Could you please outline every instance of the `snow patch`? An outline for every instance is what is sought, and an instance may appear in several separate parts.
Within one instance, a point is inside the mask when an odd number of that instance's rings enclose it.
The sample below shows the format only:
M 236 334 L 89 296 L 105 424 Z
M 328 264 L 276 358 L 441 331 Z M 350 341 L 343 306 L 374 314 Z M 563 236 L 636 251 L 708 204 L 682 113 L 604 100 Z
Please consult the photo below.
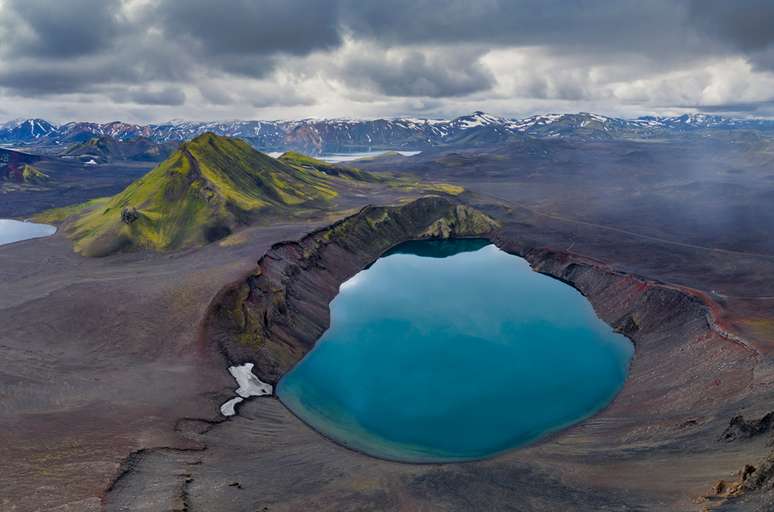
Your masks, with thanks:
M 235 415 L 236 413 L 235 406 L 245 400 L 241 397 L 234 397 L 221 405 L 220 410 L 222 415 L 228 417 Z
M 237 396 L 230 399 L 220 406 L 221 413 L 225 416 L 232 416 L 236 414 L 235 406 L 243 401 L 247 398 L 259 396 L 271 395 L 273 390 L 271 385 L 263 382 L 252 373 L 254 363 L 245 363 L 241 365 L 229 367 L 229 371 L 238 385 L 236 392 Z
M 262 396 L 272 394 L 272 385 L 263 382 L 252 373 L 253 363 L 246 363 L 239 366 L 233 366 L 229 367 L 229 371 L 236 381 L 239 386 L 236 391 L 237 395 L 246 398 L 254 396 Z

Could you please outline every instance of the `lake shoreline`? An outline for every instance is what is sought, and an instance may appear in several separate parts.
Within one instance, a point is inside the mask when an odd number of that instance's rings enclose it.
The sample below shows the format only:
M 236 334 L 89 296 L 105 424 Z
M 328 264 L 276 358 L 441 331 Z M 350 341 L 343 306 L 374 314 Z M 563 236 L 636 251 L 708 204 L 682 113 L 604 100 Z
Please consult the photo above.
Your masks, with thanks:
M 0 219 L 0 247 L 29 240 L 52 236 L 58 232 L 58 228 L 52 225 L 36 223 L 29 220 L 7 219 Z
M 284 375 L 276 387 L 281 401 L 309 424 L 341 444 L 381 458 L 403 462 L 453 462 L 485 459 L 531 444 L 550 433 L 586 419 L 605 407 L 623 386 L 634 346 L 599 319 L 586 299 L 575 289 L 532 270 L 523 258 L 506 253 L 484 239 L 451 239 L 411 241 L 399 245 L 344 283 L 330 305 L 332 324 L 294 369 Z M 474 367 L 488 370 L 458 387 L 460 376 L 472 373 Z M 461 412 L 460 402 L 483 410 Z M 498 428 L 484 418 L 496 416 Z M 446 363 L 436 362 L 441 353 Z

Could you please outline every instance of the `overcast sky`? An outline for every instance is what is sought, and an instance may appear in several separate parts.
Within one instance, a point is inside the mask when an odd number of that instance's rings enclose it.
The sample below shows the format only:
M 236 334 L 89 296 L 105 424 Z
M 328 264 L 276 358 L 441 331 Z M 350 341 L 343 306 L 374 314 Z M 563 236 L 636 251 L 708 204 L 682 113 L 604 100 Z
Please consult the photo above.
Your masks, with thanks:
M 543 112 L 591 112 L 626 116 L 702 111 L 738 116 L 774 117 L 774 1 L 549 0 L 447 0 L 0 0 L 0 121 L 18 117 L 43 117 L 55 122 L 75 120 L 150 122 L 180 118 L 198 120 L 339 117 L 370 118 L 384 116 L 447 117 L 479 110 L 516 117 Z

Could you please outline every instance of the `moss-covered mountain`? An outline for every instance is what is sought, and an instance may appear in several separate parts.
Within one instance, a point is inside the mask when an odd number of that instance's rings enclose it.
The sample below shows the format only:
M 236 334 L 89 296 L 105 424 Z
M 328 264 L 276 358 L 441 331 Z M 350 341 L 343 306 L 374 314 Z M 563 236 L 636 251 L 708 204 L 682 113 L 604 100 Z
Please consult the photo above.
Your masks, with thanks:
M 115 196 L 104 201 L 93 202 L 68 221 L 66 230 L 75 242 L 75 249 L 85 255 L 100 256 L 126 249 L 141 248 L 163 251 L 201 245 L 227 236 L 238 226 L 252 222 L 259 218 L 271 218 L 286 215 L 298 208 L 324 207 L 337 193 L 335 186 L 344 182 L 380 180 L 362 171 L 334 176 L 303 160 L 302 155 L 294 158 L 275 159 L 255 150 L 244 141 L 206 133 L 184 144 L 166 160 Z
M 114 161 L 136 161 L 159 162 L 169 157 L 177 147 L 177 143 L 156 143 L 147 138 L 141 137 L 131 140 L 121 141 L 109 136 L 101 136 L 92 138 L 84 142 L 69 147 L 61 156 L 68 158 L 74 158 L 84 162 L 108 163 Z

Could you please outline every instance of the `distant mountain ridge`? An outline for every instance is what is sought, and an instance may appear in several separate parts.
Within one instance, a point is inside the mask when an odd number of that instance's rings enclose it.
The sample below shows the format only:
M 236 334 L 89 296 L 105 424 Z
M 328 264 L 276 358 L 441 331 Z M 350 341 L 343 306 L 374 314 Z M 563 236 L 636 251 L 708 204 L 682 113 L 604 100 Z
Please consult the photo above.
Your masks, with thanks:
M 86 142 L 96 137 L 110 137 L 122 142 L 144 137 L 156 143 L 187 141 L 208 131 L 223 136 L 242 138 L 258 149 L 265 151 L 296 150 L 312 154 L 383 149 L 422 149 L 441 146 L 494 144 L 515 137 L 562 137 L 598 140 L 621 138 L 643 138 L 695 133 L 716 130 L 751 130 L 767 132 L 774 131 L 774 120 L 756 119 L 733 119 L 715 115 L 691 114 L 669 117 L 646 116 L 635 119 L 625 119 L 589 113 L 536 115 L 521 119 L 509 119 L 479 111 L 449 120 L 407 118 L 364 120 L 330 119 L 309 119 L 290 121 L 245 121 L 211 122 L 173 121 L 168 123 L 143 125 L 120 122 L 101 123 L 73 122 L 57 125 L 42 119 L 15 120 L 0 126 L 0 144 L 69 144 Z

